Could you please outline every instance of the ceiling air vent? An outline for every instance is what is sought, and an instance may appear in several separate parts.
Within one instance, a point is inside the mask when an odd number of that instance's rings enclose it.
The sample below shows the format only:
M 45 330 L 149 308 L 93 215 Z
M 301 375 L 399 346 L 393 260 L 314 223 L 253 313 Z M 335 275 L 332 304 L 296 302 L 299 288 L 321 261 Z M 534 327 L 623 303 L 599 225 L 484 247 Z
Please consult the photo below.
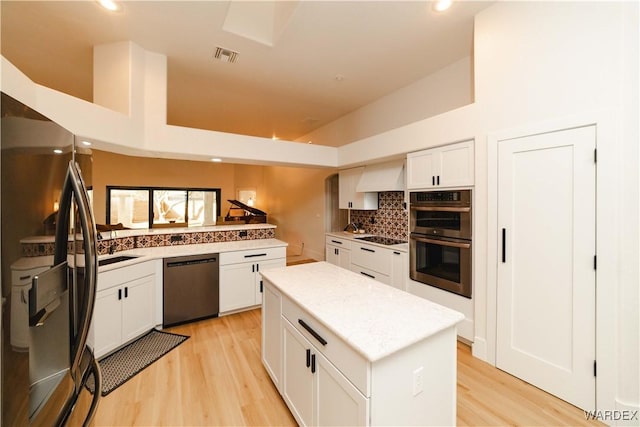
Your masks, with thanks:
M 214 54 L 214 58 L 223 62 L 226 62 L 233 63 L 237 60 L 239 53 L 225 48 L 219 47 L 217 47 L 215 52 Z

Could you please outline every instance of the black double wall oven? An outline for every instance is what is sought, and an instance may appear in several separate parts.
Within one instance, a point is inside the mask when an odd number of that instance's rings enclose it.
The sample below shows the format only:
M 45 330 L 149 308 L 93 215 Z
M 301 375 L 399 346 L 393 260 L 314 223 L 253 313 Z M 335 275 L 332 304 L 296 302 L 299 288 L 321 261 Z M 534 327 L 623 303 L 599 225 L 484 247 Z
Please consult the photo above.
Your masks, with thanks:
M 434 191 L 416 191 L 410 193 L 410 278 L 416 281 L 469 298 L 472 294 L 472 221 L 471 190 Z

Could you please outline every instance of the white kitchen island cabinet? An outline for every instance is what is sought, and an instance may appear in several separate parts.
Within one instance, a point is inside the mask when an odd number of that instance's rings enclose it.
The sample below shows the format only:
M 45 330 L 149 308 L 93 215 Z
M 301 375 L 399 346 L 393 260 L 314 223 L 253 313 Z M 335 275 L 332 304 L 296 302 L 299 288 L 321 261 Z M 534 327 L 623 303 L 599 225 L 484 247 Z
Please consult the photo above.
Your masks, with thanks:
M 319 262 L 269 270 L 263 276 L 266 295 L 263 306 L 263 363 L 298 423 L 305 425 L 454 425 L 456 420 L 456 324 L 463 319 L 463 314 L 325 262 Z

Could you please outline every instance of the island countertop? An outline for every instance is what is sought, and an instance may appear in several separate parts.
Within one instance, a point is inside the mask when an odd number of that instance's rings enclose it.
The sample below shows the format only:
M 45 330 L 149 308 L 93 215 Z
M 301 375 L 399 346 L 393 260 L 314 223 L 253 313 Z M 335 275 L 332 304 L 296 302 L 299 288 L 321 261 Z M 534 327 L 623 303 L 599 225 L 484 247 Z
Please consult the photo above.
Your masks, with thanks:
M 463 314 L 427 300 L 376 281 L 326 262 L 317 262 L 281 268 L 265 270 L 262 274 L 268 281 L 322 324 L 344 340 L 369 361 L 373 362 L 438 333 L 443 330 L 455 325 L 464 318 Z

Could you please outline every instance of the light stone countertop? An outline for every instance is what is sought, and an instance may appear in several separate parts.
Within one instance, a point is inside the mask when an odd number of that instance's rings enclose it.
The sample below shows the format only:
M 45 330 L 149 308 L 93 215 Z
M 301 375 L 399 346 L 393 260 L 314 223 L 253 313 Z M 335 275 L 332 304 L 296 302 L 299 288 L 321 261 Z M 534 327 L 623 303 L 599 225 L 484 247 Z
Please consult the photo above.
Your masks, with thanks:
M 340 238 L 347 239 L 354 242 L 364 244 L 377 246 L 382 248 L 394 250 L 404 252 L 408 252 L 409 247 L 409 243 L 405 243 L 394 245 L 385 245 L 377 243 L 367 241 L 360 239 L 363 237 L 374 236 L 373 234 L 359 233 L 354 233 L 342 231 L 337 231 L 333 232 L 328 232 L 324 234 L 327 236 L 334 236 Z
M 178 245 L 147 248 L 140 248 L 123 251 L 120 251 L 112 255 L 102 255 L 97 258 L 100 260 L 124 255 L 137 257 L 133 259 L 99 267 L 98 271 L 103 272 L 155 259 L 204 254 L 250 250 L 277 247 L 287 247 L 287 243 L 277 239 L 255 239 L 251 240 L 245 240 L 200 244 Z M 42 256 L 40 257 L 25 257 L 21 258 L 12 264 L 11 268 L 15 270 L 24 270 L 44 266 L 51 266 L 53 262 L 53 256 Z M 79 261 L 83 263 L 83 255 L 79 253 Z
M 310 314 L 327 328 L 340 337 L 368 360 L 373 362 L 429 337 L 456 324 L 465 318 L 463 314 L 427 300 L 325 262 L 318 262 L 268 270 L 261 274 L 278 289 Z

